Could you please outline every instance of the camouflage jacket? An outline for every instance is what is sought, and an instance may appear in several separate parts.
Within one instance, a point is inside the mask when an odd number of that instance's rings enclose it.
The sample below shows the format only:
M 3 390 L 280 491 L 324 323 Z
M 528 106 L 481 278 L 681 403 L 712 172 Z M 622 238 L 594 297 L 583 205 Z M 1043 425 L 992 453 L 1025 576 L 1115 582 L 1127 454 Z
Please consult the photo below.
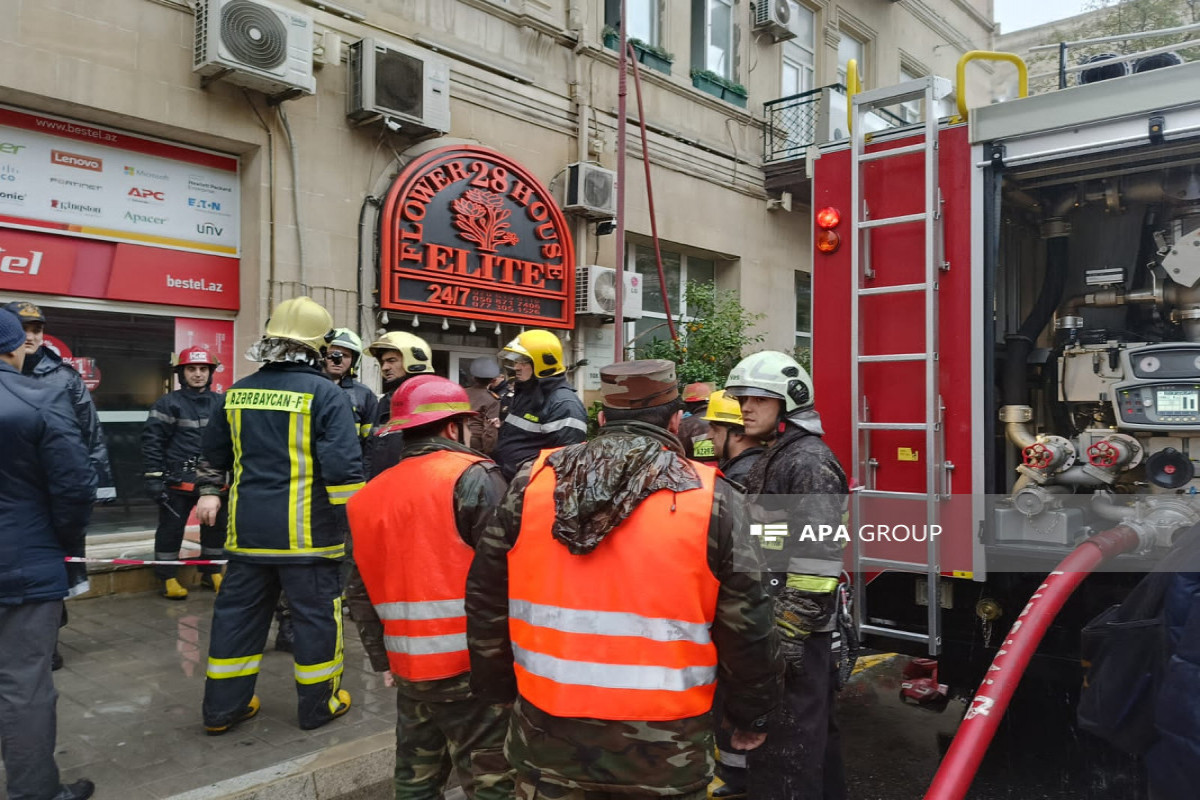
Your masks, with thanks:
M 506 486 L 497 467 L 492 461 L 473 464 L 464 472 L 455 485 L 454 500 L 456 526 L 463 541 L 473 548 L 482 534 L 486 518 L 502 499 Z M 347 582 L 346 596 L 351 616 L 358 627 L 360 638 L 374 670 L 381 672 L 389 670 L 387 651 L 384 645 L 383 626 L 372 604 L 356 566 L 352 566 Z M 436 681 L 410 682 L 397 678 L 398 689 L 416 699 L 435 700 L 461 699 L 469 694 L 467 675 L 460 675 Z M 408 441 L 400 459 L 419 456 L 441 450 L 475 453 L 470 449 L 443 437 L 430 437 Z
M 653 722 L 566 718 L 549 715 L 526 701 L 516 701 L 506 753 L 512 766 L 525 776 L 583 790 L 665 795 L 693 792 L 706 786 L 712 769 L 712 724 L 710 714 L 685 719 Z M 770 602 L 763 588 L 756 555 L 745 539 L 748 522 L 740 495 L 728 482 L 718 478 L 708 530 L 708 565 L 720 583 L 712 634 L 719 656 L 719 678 L 728 690 L 727 713 L 735 726 L 759 730 L 765 716 L 775 705 L 782 687 L 782 669 Z M 471 653 L 473 690 L 492 702 L 511 702 L 518 696 L 508 629 L 508 555 L 520 532 L 524 493 L 531 477 L 529 464 L 519 471 L 477 545 L 467 587 L 468 641 Z M 627 446 L 629 452 L 647 452 L 646 442 L 682 455 L 680 442 L 664 430 L 634 421 L 607 425 L 594 441 L 558 450 L 559 462 Z M 584 475 L 588 503 L 602 508 L 606 498 L 621 498 L 626 485 L 619 459 L 610 458 L 591 470 L 570 469 L 569 474 Z M 648 486 L 664 477 L 627 476 Z M 579 525 L 580 537 L 588 529 Z

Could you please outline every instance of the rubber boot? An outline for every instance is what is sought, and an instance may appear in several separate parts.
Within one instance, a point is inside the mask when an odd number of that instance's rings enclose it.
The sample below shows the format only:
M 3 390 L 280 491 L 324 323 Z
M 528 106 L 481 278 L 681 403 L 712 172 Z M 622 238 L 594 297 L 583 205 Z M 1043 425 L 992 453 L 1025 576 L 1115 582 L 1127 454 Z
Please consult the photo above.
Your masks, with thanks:
M 294 652 L 294 629 L 290 615 L 280 618 L 277 634 L 274 645 L 275 650 L 290 653 Z
M 747 784 L 746 767 L 733 767 L 718 762 L 715 771 L 715 779 L 710 786 L 709 796 L 715 800 L 734 800 L 747 797 Z
M 201 586 L 211 589 L 215 593 L 219 593 L 224 576 L 220 573 L 207 573 L 202 575 L 201 580 Z
M 188 595 L 187 589 L 182 586 L 176 578 L 165 579 L 161 595 L 169 600 L 184 600 Z
M 351 707 L 351 694 L 346 690 L 340 689 L 333 694 L 329 701 L 330 717 L 315 724 L 301 725 L 301 729 L 310 730 L 321 727 L 339 717 L 347 713 Z
M 259 698 L 255 694 L 251 699 L 243 714 L 236 719 L 232 723 L 222 726 L 205 726 L 206 733 L 211 736 L 224 734 L 240 723 L 252 718 L 259 712 L 261 705 Z

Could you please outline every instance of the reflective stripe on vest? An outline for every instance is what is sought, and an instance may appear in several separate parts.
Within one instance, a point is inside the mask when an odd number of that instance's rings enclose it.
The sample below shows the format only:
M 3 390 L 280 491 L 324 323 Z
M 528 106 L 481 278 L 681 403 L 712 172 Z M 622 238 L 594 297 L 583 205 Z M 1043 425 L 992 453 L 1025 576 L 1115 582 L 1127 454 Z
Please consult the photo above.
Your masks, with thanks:
M 446 450 L 408 458 L 375 478 L 351 497 L 347 507 L 357 566 L 381 623 L 391 671 L 409 681 L 437 680 L 469 671 L 469 657 L 466 643 L 465 584 L 474 551 L 464 543 L 458 531 L 454 511 L 454 488 L 461 475 L 473 464 L 486 459 L 480 456 Z
M 553 451 L 546 451 L 535 462 L 523 500 L 521 531 L 509 555 L 509 624 L 520 696 L 555 716 L 624 720 L 670 720 L 696 716 L 709 711 L 716 679 L 717 653 L 710 634 L 719 586 L 708 565 L 707 552 L 716 470 L 690 461 L 701 477 L 701 488 L 678 493 L 662 490 L 649 496 L 589 554 L 576 556 L 552 536 L 556 474 L 544 461 Z

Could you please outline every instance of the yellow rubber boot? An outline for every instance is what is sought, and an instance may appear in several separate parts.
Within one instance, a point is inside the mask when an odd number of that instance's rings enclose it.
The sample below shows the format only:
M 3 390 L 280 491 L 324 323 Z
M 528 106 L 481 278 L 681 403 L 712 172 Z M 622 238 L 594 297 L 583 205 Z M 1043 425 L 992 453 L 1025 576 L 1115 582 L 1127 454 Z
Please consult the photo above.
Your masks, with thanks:
M 184 600 L 188 595 L 187 589 L 182 586 L 176 578 L 170 578 L 165 581 L 161 594 L 165 598 L 173 600 Z
M 211 573 L 203 576 L 201 580 L 203 586 L 211 589 L 215 593 L 219 593 L 224 576 L 220 573 Z
M 339 689 L 330 700 L 330 707 L 332 714 L 332 718 L 335 719 L 343 715 L 349 711 L 351 706 L 351 695 L 347 690 Z
M 240 723 L 252 718 L 259 712 L 261 705 L 259 698 L 254 695 L 241 716 L 240 716 L 231 723 L 223 726 L 205 726 L 206 733 L 209 735 L 220 735 L 227 732 Z

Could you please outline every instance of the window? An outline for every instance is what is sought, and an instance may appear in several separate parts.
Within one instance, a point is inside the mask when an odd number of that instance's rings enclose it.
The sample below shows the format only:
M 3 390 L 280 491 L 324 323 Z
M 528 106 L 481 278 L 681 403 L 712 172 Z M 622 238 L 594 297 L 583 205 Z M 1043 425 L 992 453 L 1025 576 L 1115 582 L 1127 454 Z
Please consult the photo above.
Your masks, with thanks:
M 815 13 L 791 0 L 787 0 L 793 22 L 792 27 L 797 33 L 796 38 L 782 42 L 782 68 L 780 97 L 787 97 L 814 89 L 815 40 Z
M 864 72 L 864 62 L 865 46 L 863 42 L 842 30 L 838 46 L 838 81 L 844 85 L 847 81 L 848 62 L 853 59 L 857 62 L 860 79 Z
M 795 347 L 811 347 L 812 333 L 812 306 L 811 273 L 797 270 L 794 274 L 794 285 L 796 309 L 795 324 Z
M 900 104 L 898 111 L 898 115 L 907 123 L 915 123 L 921 121 L 922 117 L 921 109 L 922 101 L 914 99 Z M 900 82 L 905 82 L 914 80 L 920 76 L 904 68 L 900 69 Z
M 728 80 L 735 80 L 734 66 L 736 29 L 734 11 L 734 0 L 692 0 L 693 35 L 692 40 L 693 66 L 699 69 L 708 70 Z
M 649 45 L 660 46 L 660 29 L 659 0 L 626 0 L 627 24 L 627 37 L 639 39 Z M 620 0 L 605 0 L 605 24 L 615 29 L 620 27 Z
M 643 276 L 643 318 L 633 323 L 634 329 L 628 337 L 637 336 L 636 346 L 640 346 L 656 339 L 669 340 L 669 332 L 652 244 L 636 244 L 629 248 L 629 263 L 627 267 Z M 668 297 L 673 320 L 677 323 L 689 320 L 684 294 L 688 282 L 713 283 L 715 279 L 715 261 L 668 250 L 663 247 L 662 257 Z

